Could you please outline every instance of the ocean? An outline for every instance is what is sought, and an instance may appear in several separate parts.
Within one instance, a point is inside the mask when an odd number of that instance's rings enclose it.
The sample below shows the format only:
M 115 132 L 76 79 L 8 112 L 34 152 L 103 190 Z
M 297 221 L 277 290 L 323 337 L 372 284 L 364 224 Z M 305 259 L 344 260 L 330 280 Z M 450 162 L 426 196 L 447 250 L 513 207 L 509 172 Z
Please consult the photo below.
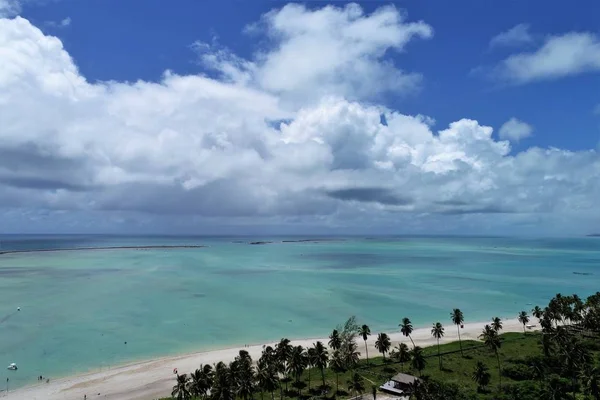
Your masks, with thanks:
M 0 372 L 0 383 L 8 377 L 12 388 L 34 383 L 39 375 L 52 378 L 93 370 L 109 368 L 127 362 L 186 352 L 273 341 L 284 337 L 295 338 L 326 337 L 334 327 L 354 314 L 360 323 L 368 323 L 374 333 L 396 331 L 401 318 L 410 317 L 415 327 L 428 326 L 437 321 L 450 325 L 451 308 L 461 308 L 468 322 L 485 321 L 495 316 L 514 317 L 520 311 L 543 305 L 556 293 L 587 295 L 600 290 L 600 238 L 553 239 L 430 237 L 349 237 L 343 238 L 287 237 L 264 238 L 252 237 L 5 236 L 0 235 L 0 251 L 89 247 L 177 245 L 202 245 L 206 248 L 94 250 L 0 254 Z M 19 365 L 18 371 L 9 371 L 4 367 L 13 362 Z M 248 243 L 257 241 L 273 242 L 255 245 Z

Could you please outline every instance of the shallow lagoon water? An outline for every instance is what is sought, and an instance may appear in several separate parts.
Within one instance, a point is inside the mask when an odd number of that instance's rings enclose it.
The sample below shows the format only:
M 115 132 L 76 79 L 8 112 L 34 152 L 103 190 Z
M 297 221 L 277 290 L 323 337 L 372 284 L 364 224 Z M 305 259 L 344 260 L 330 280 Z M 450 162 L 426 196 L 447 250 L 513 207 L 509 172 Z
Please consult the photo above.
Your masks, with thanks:
M 0 236 L 1 250 L 114 246 L 185 245 L 207 245 L 198 249 L 90 250 L 75 252 L 49 252 L 0 254 L 0 369 L 0 380 L 9 377 L 12 387 L 35 383 L 38 375 L 54 377 L 114 366 L 125 362 L 185 352 L 267 342 L 282 338 L 322 337 L 352 314 L 376 331 L 393 331 L 403 316 L 411 317 L 415 326 L 428 326 L 433 322 L 449 323 L 449 313 L 454 306 L 462 309 L 468 321 L 483 321 L 495 316 L 512 317 L 521 309 L 530 310 L 535 303 L 542 305 L 557 292 L 586 296 L 600 289 L 600 239 L 422 238 L 342 238 L 326 241 L 281 243 L 298 238 L 119 237 L 99 236 Z M 4 370 L 11 361 L 19 365 L 19 371 Z M 250 241 L 274 241 L 263 245 L 249 245 Z

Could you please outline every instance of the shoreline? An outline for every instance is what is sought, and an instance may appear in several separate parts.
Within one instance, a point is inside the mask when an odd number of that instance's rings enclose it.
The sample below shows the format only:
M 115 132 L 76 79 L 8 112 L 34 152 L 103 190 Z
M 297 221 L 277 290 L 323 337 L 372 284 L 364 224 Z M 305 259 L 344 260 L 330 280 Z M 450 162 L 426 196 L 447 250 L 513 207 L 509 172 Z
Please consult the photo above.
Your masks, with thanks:
M 16 389 L 8 393 L 0 392 L 0 399 L 60 400 L 81 400 L 85 394 L 89 397 L 115 400 L 147 400 L 166 396 L 170 394 L 174 381 L 173 369 L 177 368 L 180 373 L 191 373 L 202 364 L 213 364 L 220 361 L 231 362 L 242 348 L 249 352 L 255 361 L 259 358 L 264 345 L 273 345 L 279 341 L 243 346 L 245 345 L 212 350 L 198 351 L 126 363 L 106 370 L 94 370 L 57 379 L 51 379 L 50 383 L 40 383 Z M 436 339 L 431 336 L 430 327 L 415 328 L 411 336 L 417 346 L 426 347 L 437 344 Z M 477 340 L 484 326 L 490 321 L 466 323 L 461 330 L 461 340 Z M 523 332 L 523 325 L 515 318 L 503 319 L 503 332 Z M 458 340 L 457 327 L 448 323 L 445 327 L 445 335 L 439 343 L 446 343 Z M 320 340 L 327 346 L 328 338 L 306 338 L 291 340 L 292 344 L 307 347 Z M 402 341 L 412 347 L 410 340 L 398 331 L 389 334 L 393 347 Z M 374 346 L 378 332 L 373 331 L 366 343 L 370 354 L 380 356 Z M 359 338 L 358 342 L 361 358 L 365 358 L 363 341 Z

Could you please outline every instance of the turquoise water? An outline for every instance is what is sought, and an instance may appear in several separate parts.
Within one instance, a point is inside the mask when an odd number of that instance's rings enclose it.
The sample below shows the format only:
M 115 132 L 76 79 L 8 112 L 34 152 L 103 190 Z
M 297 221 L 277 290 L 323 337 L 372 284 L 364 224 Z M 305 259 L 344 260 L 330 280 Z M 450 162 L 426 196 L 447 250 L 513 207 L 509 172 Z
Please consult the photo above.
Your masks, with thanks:
M 208 245 L 203 249 L 107 250 L 11 254 L 0 255 L 0 380 L 10 377 L 12 387 L 35 383 L 38 375 L 56 377 L 155 356 L 275 340 L 285 336 L 293 338 L 326 336 L 336 325 L 352 314 L 375 330 L 393 331 L 402 317 L 409 316 L 416 326 L 428 326 L 437 319 L 447 324 L 449 313 L 454 306 L 462 309 L 468 322 L 486 320 L 493 316 L 512 316 L 522 309 L 530 310 L 534 304 L 544 304 L 557 292 L 587 295 L 600 290 L 600 239 L 429 238 L 347 238 L 343 240 L 302 243 L 281 243 L 282 238 L 72 237 L 28 237 L 0 236 L 1 249 L 59 248 L 120 245 Z M 19 371 L 6 371 L 5 366 L 12 362 L 19 363 Z M 274 240 L 273 244 L 249 245 L 247 241 Z M 579 275 L 572 272 L 592 273 Z

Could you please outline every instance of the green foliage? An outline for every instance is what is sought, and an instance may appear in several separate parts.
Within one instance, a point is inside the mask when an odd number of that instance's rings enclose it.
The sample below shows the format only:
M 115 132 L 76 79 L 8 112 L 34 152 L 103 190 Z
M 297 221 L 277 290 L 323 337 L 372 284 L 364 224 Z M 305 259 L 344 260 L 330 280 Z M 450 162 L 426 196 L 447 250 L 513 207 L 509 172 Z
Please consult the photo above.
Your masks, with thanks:
M 412 368 L 413 368 L 418 371 L 420 376 L 422 375 L 422 371 L 426 368 L 427 363 L 424 356 L 423 351 L 419 346 L 417 346 L 410 352 L 411 364 Z
M 379 333 L 377 339 L 375 343 L 375 348 L 382 354 L 384 359 L 385 359 L 385 354 L 389 351 L 391 347 L 391 343 L 390 339 L 388 335 L 384 333 Z
M 367 363 L 369 358 L 368 353 L 367 340 L 371 333 L 369 326 L 365 324 L 364 323 L 360 329 L 360 336 L 361 336 L 363 340 L 365 345 L 365 349 L 367 361 Z
M 444 329 L 441 323 L 439 322 L 438 322 L 433 325 L 431 332 L 432 336 L 437 339 L 439 365 L 440 371 L 442 368 L 442 360 L 440 350 L 440 345 L 439 341 L 444 335 Z
M 461 355 L 463 355 L 462 344 L 460 333 L 460 327 L 464 322 L 464 316 L 461 310 L 459 309 L 453 309 L 452 313 L 451 314 L 450 313 L 452 322 L 457 326 L 457 329 L 459 341 L 459 346 L 461 351 Z
M 543 399 L 542 391 L 537 383 L 530 381 L 524 381 L 503 386 L 501 392 L 497 395 L 498 400 L 538 400 Z
M 394 348 L 390 354 L 391 359 L 396 362 L 400 363 L 402 373 L 404 370 L 404 363 L 405 363 L 411 360 L 410 353 L 408 347 L 405 343 L 399 343 L 396 348 Z
M 478 361 L 473 372 L 472 377 L 473 381 L 477 384 L 479 392 L 483 392 L 489 384 L 491 379 L 491 375 L 487 366 L 482 362 Z
M 413 397 L 416 400 L 473 400 L 478 398 L 474 395 L 463 392 L 458 384 L 451 383 L 447 383 L 427 378 L 426 378 L 415 385 Z
M 411 335 L 413 331 L 413 327 L 412 323 L 409 318 L 405 317 L 404 317 L 399 325 L 401 329 L 400 329 L 402 334 L 410 339 L 413 345 L 413 349 L 415 347 L 415 343 L 412 339 Z
M 502 374 L 507 377 L 511 379 L 516 381 L 529 380 L 533 380 L 535 377 L 535 373 L 530 366 L 523 364 L 507 364 L 502 370 Z
M 413 399 L 426 400 L 461 400 L 482 399 L 492 400 L 587 399 L 600 400 L 600 372 L 598 363 L 600 352 L 600 292 L 583 301 L 576 296 L 555 296 L 544 309 L 537 307 L 532 310 L 533 317 L 541 320 L 542 332 L 499 334 L 501 322 L 498 318 L 485 327 L 480 337 L 483 342 L 468 340 L 425 348 L 414 346 L 411 351 L 405 343 L 396 344 L 387 360 L 380 357 L 368 361 L 360 360 L 355 339 L 360 335 L 364 340 L 365 326 L 360 327 L 352 317 L 330 335 L 329 350 L 320 341 L 308 349 L 292 345 L 288 339 L 283 339 L 273 348 L 267 345 L 256 365 L 244 349 L 229 365 L 222 362 L 214 366 L 202 366 L 188 375 L 178 375 L 171 396 L 183 400 L 256 400 L 270 394 L 273 400 L 277 391 L 281 400 L 344 397 L 365 391 L 365 381 L 375 387 L 374 398 L 377 392 L 376 388 L 398 372 L 422 376 L 423 380 L 415 386 Z M 379 334 L 376 347 L 385 356 L 393 345 L 386 334 Z M 402 333 L 410 339 L 413 329 L 410 319 L 404 318 L 400 325 Z M 438 339 L 443 335 L 443 328 L 439 322 L 433 326 L 432 335 Z M 445 369 L 439 368 L 430 358 L 443 356 Z M 464 320 L 462 314 L 455 321 L 456 309 L 450 314 L 454 323 Z M 518 317 L 522 324 L 526 324 L 526 313 L 522 312 Z M 318 385 L 310 385 L 313 377 L 320 377 Z M 503 375 L 502 384 L 490 386 L 490 382 L 499 381 Z
M 342 343 L 340 335 L 338 330 L 334 329 L 330 335 L 328 344 L 331 349 L 335 351 L 338 351 L 341 347 Z
M 356 394 L 361 394 L 363 393 L 365 388 L 364 384 L 364 380 L 361 375 L 355 372 L 349 380 L 347 381 L 348 389 L 352 392 Z
M 350 343 L 354 342 L 357 336 L 361 331 L 361 325 L 360 327 L 356 321 L 355 316 L 351 316 L 342 326 L 337 327 L 341 341 L 342 347 L 346 346 Z
M 177 375 L 176 383 L 173 388 L 172 393 L 172 397 L 178 400 L 187 400 L 191 399 L 191 394 L 189 390 L 189 386 L 190 378 L 185 373 L 181 375 Z
M 498 317 L 494 317 L 492 320 L 492 327 L 498 334 L 499 332 L 499 331 L 503 329 L 502 323 L 500 318 Z
M 521 311 L 518 316 L 518 317 L 519 322 L 523 325 L 523 329 L 525 333 L 525 330 L 526 325 L 529 321 L 529 317 L 526 311 Z

